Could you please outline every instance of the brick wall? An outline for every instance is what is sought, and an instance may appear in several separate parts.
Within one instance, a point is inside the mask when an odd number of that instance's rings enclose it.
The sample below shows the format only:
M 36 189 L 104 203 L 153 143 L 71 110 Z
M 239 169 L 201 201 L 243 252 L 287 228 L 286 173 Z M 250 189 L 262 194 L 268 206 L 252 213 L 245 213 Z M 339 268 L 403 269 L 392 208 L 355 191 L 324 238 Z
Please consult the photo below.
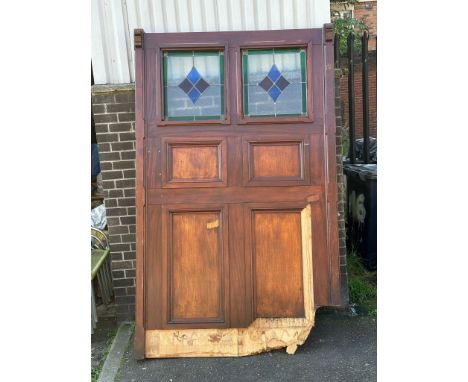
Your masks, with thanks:
M 118 86 L 93 85 L 92 90 L 92 102 L 97 140 L 99 146 L 105 203 L 110 239 L 113 279 L 117 313 L 118 321 L 134 320 L 135 288 L 135 140 L 134 85 Z
M 346 260 L 346 239 L 345 216 L 346 191 L 344 181 L 342 158 L 343 128 L 343 122 L 341 104 L 341 96 L 340 87 L 342 72 L 340 69 L 335 69 L 335 103 L 336 125 L 336 151 L 337 175 L 338 207 L 337 205 L 338 221 L 339 251 L 340 255 L 341 292 L 341 302 L 344 307 L 349 304 L 348 282 Z
M 99 146 L 104 193 L 111 248 L 112 272 L 117 310 L 117 317 L 118 321 L 134 320 L 135 300 L 135 153 L 135 142 L 134 85 L 93 85 L 92 90 L 92 102 L 97 140 Z M 341 196 L 338 206 L 339 241 L 340 245 L 340 261 L 342 277 L 342 298 L 343 304 L 347 304 L 348 300 L 344 214 L 344 196 L 343 176 L 341 158 L 341 128 L 342 124 L 340 98 L 340 83 L 336 80 L 337 118 L 337 170 L 338 190 Z
M 368 26 L 369 30 L 369 50 L 376 50 L 377 22 L 377 1 L 366 1 L 354 4 L 354 18 L 361 20 Z
M 370 54 L 368 60 L 369 112 L 369 129 L 371 137 L 377 137 L 377 71 L 376 54 Z M 362 99 L 362 66 L 359 57 L 355 57 L 354 76 L 355 100 L 355 132 L 356 138 L 363 138 Z M 348 90 L 348 75 L 342 75 L 340 81 L 340 89 L 341 99 L 340 103 L 341 107 L 341 114 L 343 126 L 347 132 L 349 125 L 349 113 Z M 348 59 L 344 58 L 340 61 L 342 69 L 346 69 Z

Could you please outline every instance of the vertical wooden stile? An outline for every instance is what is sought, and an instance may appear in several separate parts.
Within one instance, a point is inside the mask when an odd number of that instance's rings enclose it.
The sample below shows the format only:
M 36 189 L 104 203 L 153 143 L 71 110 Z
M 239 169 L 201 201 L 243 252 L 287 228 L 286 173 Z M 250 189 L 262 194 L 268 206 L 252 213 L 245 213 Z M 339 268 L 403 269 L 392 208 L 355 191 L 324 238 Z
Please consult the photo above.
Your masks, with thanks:
M 146 204 L 144 178 L 145 146 L 144 143 L 145 132 L 144 117 L 144 93 L 143 89 L 144 73 L 144 52 L 143 47 L 144 33 L 143 29 L 135 29 L 134 33 L 135 47 L 135 124 L 136 150 L 136 269 L 137 273 L 136 282 L 135 328 L 134 354 L 136 359 L 143 359 L 145 355 L 144 301 L 144 280 L 145 221 L 145 206 Z

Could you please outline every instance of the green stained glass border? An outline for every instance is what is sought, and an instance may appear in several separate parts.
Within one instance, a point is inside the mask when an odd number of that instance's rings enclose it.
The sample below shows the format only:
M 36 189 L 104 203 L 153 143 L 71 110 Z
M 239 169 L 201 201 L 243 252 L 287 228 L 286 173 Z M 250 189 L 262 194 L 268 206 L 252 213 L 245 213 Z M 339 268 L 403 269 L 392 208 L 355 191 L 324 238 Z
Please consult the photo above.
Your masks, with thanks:
M 273 48 L 269 49 L 242 49 L 242 76 L 243 98 L 243 111 L 244 117 L 254 118 L 263 117 L 273 117 L 278 118 L 292 116 L 307 116 L 307 75 L 306 73 L 307 69 L 306 48 Z M 249 95 L 248 94 L 248 55 L 268 55 L 281 54 L 284 53 L 299 53 L 300 57 L 302 91 L 302 113 L 284 114 L 263 114 L 249 115 L 248 100 Z
M 224 69 L 224 50 L 195 50 L 177 51 L 167 50 L 163 52 L 163 85 L 164 103 L 163 107 L 164 113 L 164 120 L 169 121 L 192 121 L 215 120 L 224 120 L 225 118 L 224 86 L 225 82 Z M 167 77 L 168 79 L 167 68 L 168 64 L 167 61 L 169 56 L 176 57 L 186 57 L 199 56 L 203 57 L 210 56 L 219 56 L 220 74 L 220 97 L 221 115 L 201 115 L 170 117 L 168 115 L 167 101 L 168 97 L 167 92 Z

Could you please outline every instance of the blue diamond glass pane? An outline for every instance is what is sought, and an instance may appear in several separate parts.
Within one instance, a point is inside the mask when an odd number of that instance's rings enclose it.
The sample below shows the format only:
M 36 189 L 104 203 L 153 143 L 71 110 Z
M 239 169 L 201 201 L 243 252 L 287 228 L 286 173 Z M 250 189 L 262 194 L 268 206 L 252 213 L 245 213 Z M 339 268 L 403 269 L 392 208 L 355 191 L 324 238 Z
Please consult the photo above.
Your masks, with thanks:
M 268 77 L 274 82 L 281 76 L 281 72 L 278 69 L 274 63 L 270 70 L 268 74 Z
M 200 73 L 199 73 L 195 67 L 192 67 L 191 71 L 187 74 L 187 78 L 195 85 L 195 84 L 201 77 Z
M 266 91 L 268 91 L 271 87 L 273 84 L 273 82 L 267 77 L 265 77 L 259 84 L 259 86 L 263 88 Z
M 277 98 L 281 95 L 281 91 L 275 84 L 268 92 L 268 93 L 273 100 L 274 101 L 276 102 Z
M 201 93 L 195 88 L 194 88 L 187 94 L 194 104 L 195 104 L 199 97 L 200 97 Z
M 184 81 L 179 84 L 179 88 L 183 90 L 186 94 L 191 90 L 193 86 L 189 80 L 185 79 L 184 80 Z
M 275 85 L 279 87 L 281 91 L 282 91 L 291 83 L 282 76 L 280 76 L 280 78 L 276 81 Z
M 195 86 L 198 90 L 202 93 L 210 86 L 208 82 L 206 82 L 202 77 L 197 83 Z

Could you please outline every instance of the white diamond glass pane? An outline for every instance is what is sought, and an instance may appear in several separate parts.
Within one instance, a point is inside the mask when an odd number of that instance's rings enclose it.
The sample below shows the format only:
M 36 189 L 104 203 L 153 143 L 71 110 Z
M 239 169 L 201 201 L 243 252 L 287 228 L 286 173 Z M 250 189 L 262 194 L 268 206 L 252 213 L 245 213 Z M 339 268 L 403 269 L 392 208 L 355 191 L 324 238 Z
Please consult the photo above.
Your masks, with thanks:
M 213 56 L 202 56 L 196 55 L 194 58 L 194 65 L 197 69 L 203 78 L 211 85 L 217 85 L 221 84 L 220 73 L 219 55 Z
M 265 90 L 260 87 L 256 85 L 248 85 L 249 99 L 249 115 L 275 115 L 275 105 L 272 99 Z
M 301 114 L 302 110 L 302 85 L 299 83 L 292 83 L 286 87 L 282 93 L 278 98 L 276 104 L 276 115 L 287 114 Z
M 250 55 L 249 53 L 248 58 L 248 85 L 256 85 L 263 80 L 270 70 L 274 63 L 273 54 L 256 54 Z
M 219 116 L 222 114 L 221 99 L 221 91 L 222 87 L 214 85 L 207 88 L 198 99 L 195 104 L 192 101 L 185 93 L 185 92 L 176 86 L 167 87 L 167 116 L 172 117 L 208 116 Z
M 193 64 L 193 56 L 174 56 L 168 55 L 167 60 L 167 79 L 166 86 L 178 86 L 185 78 L 192 68 Z
M 197 109 L 194 115 L 199 116 L 207 116 L 222 115 L 221 104 L 221 86 L 217 85 L 209 86 L 206 91 L 202 93 L 196 104 Z
M 167 88 L 167 96 L 166 100 L 167 106 L 167 117 L 175 117 L 190 116 L 195 115 L 197 108 L 192 102 L 188 96 L 179 87 L 175 86 L 171 86 Z
M 280 71 L 283 76 L 291 83 L 301 83 L 301 68 L 300 57 L 299 53 L 279 53 L 275 52 L 275 63 L 277 67 Z

